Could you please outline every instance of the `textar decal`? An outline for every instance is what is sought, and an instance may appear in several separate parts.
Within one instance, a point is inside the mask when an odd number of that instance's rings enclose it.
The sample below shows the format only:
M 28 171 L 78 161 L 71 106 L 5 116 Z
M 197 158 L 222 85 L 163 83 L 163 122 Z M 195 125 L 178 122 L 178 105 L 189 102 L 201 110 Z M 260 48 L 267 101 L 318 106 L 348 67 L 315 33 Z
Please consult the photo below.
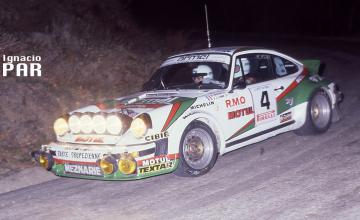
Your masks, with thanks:
M 211 102 L 203 103 L 192 106 L 189 108 L 193 110 L 194 109 L 202 108 L 203 107 L 207 107 L 214 104 L 214 103 L 212 100 Z
M 257 115 L 256 118 L 258 122 L 261 121 L 266 120 L 272 118 L 276 117 L 275 116 L 275 110 L 273 110 L 271 111 L 265 112 Z
M 100 169 L 101 168 L 96 166 L 80 165 L 68 164 L 64 164 L 64 171 L 67 173 L 81 174 L 86 175 L 102 176 L 102 174 Z
M 226 107 L 228 108 L 230 107 L 234 107 L 245 103 L 246 101 L 245 97 L 241 96 L 240 97 L 234 98 L 227 100 L 225 100 Z
M 161 139 L 163 139 L 169 137 L 169 132 L 167 131 L 163 132 L 162 132 L 158 134 L 151 135 L 145 136 L 145 140 L 148 141 L 155 141 Z
M 138 162 L 140 165 L 138 168 L 138 172 L 139 174 L 143 174 L 151 172 L 161 171 L 162 170 L 169 169 L 173 168 L 175 162 L 168 157 L 166 156 L 160 156 L 162 157 L 157 157 L 150 159 L 148 159 Z
M 244 116 L 249 115 L 254 113 L 252 107 L 249 107 L 241 109 L 235 111 L 229 112 L 228 113 L 228 119 L 232 119 L 237 118 Z

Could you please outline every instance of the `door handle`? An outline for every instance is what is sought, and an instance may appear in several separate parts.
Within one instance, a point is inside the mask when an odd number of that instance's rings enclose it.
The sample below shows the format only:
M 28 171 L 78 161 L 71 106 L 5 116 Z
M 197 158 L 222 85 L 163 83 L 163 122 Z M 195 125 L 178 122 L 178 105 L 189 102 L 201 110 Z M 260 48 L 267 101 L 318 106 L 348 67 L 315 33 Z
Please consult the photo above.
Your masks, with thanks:
M 282 85 L 281 87 L 275 88 L 274 91 L 281 90 L 285 89 L 284 88 Z

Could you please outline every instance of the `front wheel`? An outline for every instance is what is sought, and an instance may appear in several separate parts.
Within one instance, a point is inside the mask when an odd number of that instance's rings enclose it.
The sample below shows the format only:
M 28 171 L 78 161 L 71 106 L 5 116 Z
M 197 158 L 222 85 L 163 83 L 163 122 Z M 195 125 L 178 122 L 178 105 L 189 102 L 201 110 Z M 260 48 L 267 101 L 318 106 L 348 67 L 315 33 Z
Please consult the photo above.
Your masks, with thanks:
M 320 90 L 313 94 L 308 104 L 305 123 L 302 127 L 295 131 L 296 134 L 303 135 L 323 133 L 323 132 L 327 131 L 331 124 L 332 111 L 330 99 L 324 91 Z
M 176 175 L 183 176 L 199 176 L 204 174 L 208 172 L 214 165 L 216 161 L 218 156 L 217 143 L 215 136 L 210 127 L 204 123 L 199 121 L 195 121 L 188 125 L 183 134 L 180 143 L 179 149 L 180 157 L 180 161 L 177 169 L 175 172 Z

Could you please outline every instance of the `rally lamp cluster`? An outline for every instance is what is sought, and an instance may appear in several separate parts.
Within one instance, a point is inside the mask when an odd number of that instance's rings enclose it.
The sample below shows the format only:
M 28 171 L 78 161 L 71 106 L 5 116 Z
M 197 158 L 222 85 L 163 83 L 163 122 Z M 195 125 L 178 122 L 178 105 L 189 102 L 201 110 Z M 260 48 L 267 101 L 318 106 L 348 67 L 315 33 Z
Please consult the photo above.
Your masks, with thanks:
M 151 129 L 151 120 L 148 114 L 142 114 L 138 116 L 134 119 L 128 116 L 120 114 L 95 114 L 85 113 L 83 114 L 74 114 L 70 116 L 61 117 L 56 120 L 54 124 L 54 130 L 57 135 L 62 136 L 69 132 L 76 134 L 100 134 L 119 135 L 125 132 L 129 129 L 133 135 L 137 138 L 142 138 L 147 132 L 150 127 Z

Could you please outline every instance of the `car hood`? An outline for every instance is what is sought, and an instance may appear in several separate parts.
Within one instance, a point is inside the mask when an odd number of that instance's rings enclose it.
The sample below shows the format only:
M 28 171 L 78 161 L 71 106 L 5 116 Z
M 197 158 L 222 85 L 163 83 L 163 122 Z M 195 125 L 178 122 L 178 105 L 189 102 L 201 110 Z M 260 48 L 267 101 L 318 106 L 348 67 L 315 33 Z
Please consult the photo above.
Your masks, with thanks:
M 141 92 L 131 95 L 110 100 L 107 100 L 98 104 L 89 106 L 72 111 L 70 114 L 77 113 L 83 113 L 87 112 L 96 113 L 102 112 L 111 113 L 120 113 L 125 114 L 131 117 L 134 117 L 139 114 L 143 113 L 168 105 L 178 102 L 182 102 L 184 101 L 202 96 L 210 96 L 214 94 L 218 94 L 222 90 L 215 89 L 213 90 L 168 90 Z

